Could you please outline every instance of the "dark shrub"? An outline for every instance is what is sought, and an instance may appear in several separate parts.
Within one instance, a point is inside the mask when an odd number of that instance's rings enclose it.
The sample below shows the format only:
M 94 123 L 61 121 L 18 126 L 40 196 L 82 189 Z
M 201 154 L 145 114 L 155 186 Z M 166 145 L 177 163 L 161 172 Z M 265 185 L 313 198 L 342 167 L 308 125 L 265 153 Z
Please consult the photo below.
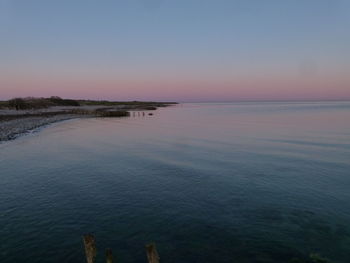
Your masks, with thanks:
M 13 108 L 17 110 L 21 110 L 30 108 L 28 104 L 26 103 L 24 99 L 20 98 L 14 98 L 10 100 L 9 99 L 8 104 L 9 108 Z
M 154 106 L 145 106 L 147 107 L 143 107 L 142 109 L 147 110 L 155 110 L 158 108 Z
M 49 101 L 53 103 L 54 105 L 59 106 L 80 106 L 80 103 L 78 101 L 70 99 L 63 99 L 57 96 L 53 96 L 49 98 Z
M 6 101 L 0 101 L 0 109 L 4 108 L 8 108 L 9 107 L 9 103 Z
M 99 111 L 100 112 L 96 111 L 97 112 L 99 116 L 104 117 L 126 117 L 130 115 L 131 114 L 127 111 Z
M 50 101 L 44 98 L 39 98 L 27 97 L 29 98 L 24 98 L 24 100 L 30 109 L 38 109 L 47 108 L 54 105 L 50 102 Z

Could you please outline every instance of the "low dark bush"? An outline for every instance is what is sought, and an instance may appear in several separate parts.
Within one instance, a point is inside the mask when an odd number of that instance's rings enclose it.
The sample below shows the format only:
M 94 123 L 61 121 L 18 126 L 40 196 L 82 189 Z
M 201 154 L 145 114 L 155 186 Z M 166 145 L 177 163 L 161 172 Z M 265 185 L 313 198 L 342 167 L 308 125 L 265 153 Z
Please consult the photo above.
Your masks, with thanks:
M 30 108 L 30 106 L 28 104 L 24 99 L 20 98 L 14 98 L 8 101 L 8 107 L 11 108 L 18 110 L 22 110 Z
M 70 99 L 63 99 L 59 97 L 55 96 L 51 97 L 48 100 L 52 103 L 57 106 L 80 106 L 80 103 L 78 101 Z
M 99 111 L 98 114 L 98 116 L 103 117 L 126 117 L 130 115 L 131 114 L 127 111 Z
M 154 106 L 145 106 L 147 107 L 142 107 L 143 110 L 155 110 L 158 108 Z
M 0 109 L 8 108 L 9 107 L 9 103 L 6 101 L 0 101 Z

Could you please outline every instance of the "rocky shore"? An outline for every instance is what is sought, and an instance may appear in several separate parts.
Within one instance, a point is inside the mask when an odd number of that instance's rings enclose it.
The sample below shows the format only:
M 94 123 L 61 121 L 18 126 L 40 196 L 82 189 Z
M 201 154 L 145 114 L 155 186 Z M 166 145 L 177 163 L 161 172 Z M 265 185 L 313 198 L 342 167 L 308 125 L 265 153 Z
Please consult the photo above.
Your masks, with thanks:
M 0 121 L 0 142 L 14 139 L 21 135 L 28 133 L 40 127 L 56 122 L 80 117 L 79 115 L 63 114 L 62 115 L 34 117 L 30 117 L 14 119 L 5 121 Z
M 76 118 L 101 117 L 118 117 L 129 116 L 129 111 L 135 111 L 154 110 L 158 107 L 152 107 L 145 108 L 143 104 L 138 107 L 134 105 L 131 107 L 127 105 L 110 106 L 98 105 L 85 105 L 83 106 L 70 107 L 64 106 L 56 106 L 43 109 L 29 110 L 0 109 L 0 142 L 3 141 L 13 140 L 19 136 L 33 131 L 43 126 L 60 121 Z

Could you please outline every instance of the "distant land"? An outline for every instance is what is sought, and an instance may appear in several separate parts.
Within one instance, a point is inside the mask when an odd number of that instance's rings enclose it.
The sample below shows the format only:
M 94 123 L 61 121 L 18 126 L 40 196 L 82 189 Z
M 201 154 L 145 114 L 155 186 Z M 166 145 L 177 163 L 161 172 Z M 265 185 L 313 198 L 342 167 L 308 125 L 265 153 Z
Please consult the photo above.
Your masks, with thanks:
M 129 116 L 131 111 L 142 111 L 144 115 L 154 115 L 149 111 L 153 111 L 160 107 L 165 107 L 177 104 L 176 102 L 133 101 L 83 100 L 64 99 L 57 96 L 53 96 L 49 98 L 36 98 L 32 97 L 20 98 L 15 98 L 5 101 L 0 101 L 0 141 L 5 141 L 14 139 L 21 135 L 29 132 L 42 126 L 59 121 L 76 118 L 99 117 L 125 117 Z

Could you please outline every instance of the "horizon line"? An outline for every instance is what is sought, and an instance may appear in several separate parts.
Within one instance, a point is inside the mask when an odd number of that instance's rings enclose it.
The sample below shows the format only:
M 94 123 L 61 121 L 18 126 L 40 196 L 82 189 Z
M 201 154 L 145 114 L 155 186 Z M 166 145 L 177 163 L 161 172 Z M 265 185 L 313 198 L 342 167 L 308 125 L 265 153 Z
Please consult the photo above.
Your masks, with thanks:
M 122 102 L 134 102 L 132 101 L 141 102 L 161 102 L 192 103 L 226 103 L 249 102 L 350 102 L 350 98 L 345 98 L 337 99 L 339 98 L 331 99 L 333 98 L 327 99 L 244 99 L 222 100 L 147 100 L 149 99 L 144 100 L 136 99 L 124 100 L 104 99 L 80 98 L 76 98 L 62 97 L 63 99 L 84 100 L 99 101 Z M 21 96 L 16 96 L 9 99 L 5 99 L 1 98 L 0 101 L 7 101 L 16 98 L 50 98 L 51 97 Z

